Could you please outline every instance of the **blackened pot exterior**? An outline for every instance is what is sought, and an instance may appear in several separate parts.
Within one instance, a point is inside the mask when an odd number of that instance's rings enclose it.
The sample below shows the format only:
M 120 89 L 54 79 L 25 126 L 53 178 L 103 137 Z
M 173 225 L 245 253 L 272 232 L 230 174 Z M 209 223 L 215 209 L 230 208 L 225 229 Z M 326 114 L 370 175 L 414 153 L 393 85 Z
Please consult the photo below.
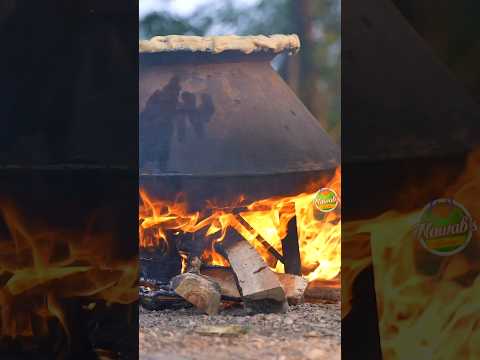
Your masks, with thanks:
M 339 149 L 324 131 L 316 120 L 270 65 L 274 54 L 264 53 L 247 55 L 236 51 L 227 51 L 220 54 L 182 52 L 140 53 L 139 105 L 140 117 L 140 175 L 151 176 L 252 176 L 332 170 L 338 166 L 340 159 Z

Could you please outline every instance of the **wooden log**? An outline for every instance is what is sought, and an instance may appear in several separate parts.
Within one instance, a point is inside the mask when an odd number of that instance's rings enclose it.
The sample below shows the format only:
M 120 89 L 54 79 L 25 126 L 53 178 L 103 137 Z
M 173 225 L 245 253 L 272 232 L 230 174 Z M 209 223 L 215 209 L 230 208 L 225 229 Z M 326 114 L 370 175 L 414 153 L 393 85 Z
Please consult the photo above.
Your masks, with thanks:
M 300 304 L 304 302 L 304 293 L 307 288 L 308 284 L 308 280 L 300 276 L 295 275 L 291 274 L 277 273 L 277 276 L 285 292 L 287 300 L 290 305 L 296 305 Z
M 235 276 L 231 269 L 227 267 L 217 266 L 204 266 L 201 270 L 201 274 L 210 278 L 211 278 L 220 285 L 222 297 L 226 297 L 236 299 L 240 299 L 240 292 L 237 285 Z M 274 273 L 277 277 L 284 291 L 289 304 L 294 305 L 302 303 L 304 299 L 304 293 L 308 285 L 308 281 L 300 276 L 290 274 L 278 273 Z
M 151 280 L 140 278 L 139 285 L 139 291 L 140 305 L 149 310 L 178 309 L 192 306 L 193 305 L 178 295 L 174 291 L 170 289 L 170 284 L 159 283 L 154 280 Z M 229 268 L 216 266 L 207 266 L 208 269 L 213 268 L 216 273 L 224 273 L 228 272 L 233 279 L 224 284 L 227 290 L 222 289 L 221 300 L 224 302 L 223 305 L 228 304 L 232 304 L 241 302 L 241 298 L 235 282 L 234 276 Z M 220 275 L 211 277 L 205 275 L 220 284 L 224 275 L 220 274 Z M 232 285 L 236 292 L 227 289 Z
M 293 274 L 297 275 L 301 275 L 301 261 L 298 240 L 297 225 L 296 216 L 290 220 L 287 229 L 287 235 L 282 241 L 282 247 L 283 253 L 285 273 Z
M 200 274 L 200 270 L 202 263 L 201 259 L 197 256 L 188 256 L 187 263 L 187 272 L 191 273 Z
M 271 267 L 275 267 L 278 261 L 285 262 L 284 257 L 266 240 L 259 234 L 257 234 L 255 240 L 259 243 L 268 251 L 271 256 L 267 260 L 267 264 Z M 236 215 L 236 218 L 242 226 L 243 226 L 252 234 L 256 233 L 252 226 L 240 215 Z
M 339 280 L 315 280 L 309 283 L 307 288 L 305 291 L 305 297 L 306 301 L 310 301 L 314 302 L 318 300 L 324 301 L 335 302 L 340 301 L 341 297 L 341 289 Z
M 205 276 L 209 277 L 219 284 L 221 291 L 221 295 L 229 298 L 238 299 L 242 298 L 236 282 L 235 275 L 231 269 L 226 267 L 216 266 L 206 266 L 201 268 L 200 273 Z
M 230 263 L 232 269 L 236 276 L 238 286 L 241 290 L 242 299 L 251 301 L 260 300 L 272 300 L 281 303 L 286 303 L 285 293 L 276 275 L 265 263 L 262 258 L 254 248 L 239 234 L 233 229 L 229 229 L 226 235 L 222 245 Z
M 173 278 L 171 282 L 171 288 L 180 296 L 195 306 L 195 307 L 209 315 L 213 315 L 218 314 L 221 297 L 221 290 L 219 285 L 211 279 L 201 275 L 190 273 L 184 273 Z

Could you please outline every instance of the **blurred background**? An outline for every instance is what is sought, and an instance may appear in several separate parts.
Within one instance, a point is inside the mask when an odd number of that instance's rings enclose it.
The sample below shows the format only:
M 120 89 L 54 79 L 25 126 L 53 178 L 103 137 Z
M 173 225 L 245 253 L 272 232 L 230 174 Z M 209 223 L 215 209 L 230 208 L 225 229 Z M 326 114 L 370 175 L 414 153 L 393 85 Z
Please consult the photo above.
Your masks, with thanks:
M 280 55 L 272 62 L 275 68 L 335 141 L 340 144 L 341 114 L 340 85 L 340 64 L 341 46 L 340 42 L 341 0 L 168 0 L 139 0 L 140 33 L 141 40 L 158 35 L 227 35 L 231 34 L 242 35 L 269 34 L 282 33 L 286 34 L 295 33 L 299 35 L 302 46 L 300 52 L 295 56 Z

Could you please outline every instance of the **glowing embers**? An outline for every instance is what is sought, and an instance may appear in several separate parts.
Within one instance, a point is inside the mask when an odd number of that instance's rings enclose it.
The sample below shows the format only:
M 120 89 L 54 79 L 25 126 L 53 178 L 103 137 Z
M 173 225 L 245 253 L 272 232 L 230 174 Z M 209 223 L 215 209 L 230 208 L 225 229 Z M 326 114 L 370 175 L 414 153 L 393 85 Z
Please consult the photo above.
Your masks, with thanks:
M 247 203 L 242 195 L 228 207 L 220 207 L 211 202 L 206 204 L 203 211 L 189 212 L 189 204 L 183 196 L 179 195 L 176 201 L 168 201 L 151 198 L 144 189 L 140 190 L 139 234 L 141 248 L 167 249 L 172 244 L 167 237 L 190 236 L 193 242 L 202 242 L 203 246 L 201 257 L 205 264 L 229 266 L 227 260 L 215 250 L 215 245 L 223 242 L 228 231 L 232 228 L 253 246 L 273 271 L 284 272 L 282 240 L 287 237 L 290 222 L 296 219 L 296 238 L 299 244 L 301 264 L 301 273 L 309 280 L 334 278 L 339 274 L 341 254 L 340 249 L 341 243 L 340 238 L 341 220 L 339 211 L 324 213 L 315 208 L 314 203 L 317 188 L 310 186 L 313 190 L 306 191 L 295 196 L 269 198 Z M 337 169 L 334 177 L 325 186 L 340 194 L 340 169 Z

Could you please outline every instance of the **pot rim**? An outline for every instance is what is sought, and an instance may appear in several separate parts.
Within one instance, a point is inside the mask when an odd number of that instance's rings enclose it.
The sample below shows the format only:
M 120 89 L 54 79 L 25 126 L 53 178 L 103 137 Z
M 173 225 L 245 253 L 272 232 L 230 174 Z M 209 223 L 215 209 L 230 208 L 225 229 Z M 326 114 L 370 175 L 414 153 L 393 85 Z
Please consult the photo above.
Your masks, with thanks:
M 286 52 L 293 54 L 297 53 L 300 48 L 300 42 L 299 37 L 295 34 L 286 35 L 282 34 L 275 34 L 271 35 L 258 35 L 242 36 L 232 35 L 210 36 L 193 36 L 179 35 L 155 36 L 148 40 L 139 40 L 139 53 L 175 53 L 180 52 L 218 54 L 228 51 L 239 52 L 248 55 L 254 53 L 264 52 L 276 54 Z
M 205 52 L 179 51 L 148 53 L 139 53 L 139 64 L 141 68 L 152 66 L 163 65 L 202 64 L 212 64 L 250 62 L 250 63 L 259 62 L 271 62 L 278 54 L 271 52 L 259 52 L 247 54 L 237 50 L 228 50 L 221 53 L 216 54 Z

